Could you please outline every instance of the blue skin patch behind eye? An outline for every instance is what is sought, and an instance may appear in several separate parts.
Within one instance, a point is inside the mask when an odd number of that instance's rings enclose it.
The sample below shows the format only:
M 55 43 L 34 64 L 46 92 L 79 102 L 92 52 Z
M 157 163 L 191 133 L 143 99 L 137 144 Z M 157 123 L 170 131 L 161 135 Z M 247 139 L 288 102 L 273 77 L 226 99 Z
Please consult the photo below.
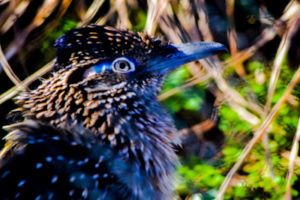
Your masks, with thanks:
M 89 68 L 84 72 L 83 77 L 84 78 L 90 76 L 92 74 L 98 74 L 103 72 L 107 70 L 112 71 L 111 66 L 111 62 L 103 62 L 101 63 L 97 64 L 99 65 L 95 65 Z
M 93 66 L 89 68 L 84 72 L 83 77 L 83 78 L 87 77 L 91 75 L 103 73 L 105 71 L 112 71 L 118 73 L 128 74 L 134 71 L 135 71 L 135 62 L 130 59 L 126 57 L 120 57 L 111 62 L 103 62 Z M 124 61 L 128 63 L 126 64 L 129 64 L 132 70 L 125 71 L 119 70 L 119 71 L 113 68 L 116 61 L 117 62 L 121 62 Z
M 109 70 L 109 71 L 113 70 L 111 68 L 111 62 L 105 62 L 101 63 L 92 67 L 91 69 L 93 69 L 95 73 L 100 73 L 106 71 L 104 70 Z

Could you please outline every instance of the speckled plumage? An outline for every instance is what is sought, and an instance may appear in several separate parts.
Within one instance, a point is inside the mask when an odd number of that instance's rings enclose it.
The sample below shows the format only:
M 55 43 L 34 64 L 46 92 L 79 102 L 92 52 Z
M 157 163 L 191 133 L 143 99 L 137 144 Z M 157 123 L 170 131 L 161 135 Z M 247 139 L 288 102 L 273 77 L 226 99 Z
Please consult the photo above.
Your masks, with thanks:
M 1 154 L 0 169 L 0 199 L 157 199 L 171 199 L 173 195 L 172 190 L 172 177 L 177 159 L 173 146 L 180 144 L 172 121 L 168 115 L 160 106 L 156 98 L 161 88 L 166 71 L 173 70 L 163 70 L 158 67 L 164 60 L 182 56 L 180 49 L 143 34 L 138 34 L 109 27 L 92 25 L 83 28 L 72 30 L 57 40 L 56 47 L 58 52 L 55 67 L 55 72 L 36 89 L 19 96 L 17 102 L 24 117 L 24 121 L 7 127 L 10 132 L 6 137 L 7 144 Z M 194 60 L 189 58 L 183 61 L 177 65 Z

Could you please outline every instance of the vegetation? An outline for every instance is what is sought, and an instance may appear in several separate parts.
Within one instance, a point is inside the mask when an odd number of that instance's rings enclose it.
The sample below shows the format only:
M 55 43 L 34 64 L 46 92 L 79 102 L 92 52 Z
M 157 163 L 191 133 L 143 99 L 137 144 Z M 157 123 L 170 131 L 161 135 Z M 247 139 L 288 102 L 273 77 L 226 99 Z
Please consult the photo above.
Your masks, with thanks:
M 250 157 L 242 165 L 238 173 L 234 178 L 231 186 L 224 197 L 226 199 L 279 199 L 283 197 L 286 191 L 286 175 L 288 171 L 288 166 L 290 150 L 296 130 L 299 116 L 299 105 L 286 104 L 282 107 L 277 117 L 272 124 L 272 128 L 268 131 L 268 146 L 271 156 L 269 161 L 266 160 L 265 150 L 263 144 L 257 144 L 251 153 Z M 215 199 L 219 188 L 224 179 L 224 176 L 238 160 L 247 141 L 252 137 L 256 127 L 241 119 L 232 107 L 224 103 L 219 108 L 219 113 L 220 121 L 218 125 L 219 129 L 225 134 L 226 138 L 224 147 L 221 151 L 222 157 L 214 157 L 213 164 L 206 162 L 195 157 L 190 157 L 187 161 L 183 161 L 184 164 L 177 169 L 182 178 L 177 189 L 178 193 L 184 196 L 191 196 L 191 199 Z M 250 62 L 247 67 L 251 71 L 245 78 L 248 84 L 238 87 L 241 95 L 246 90 L 252 89 L 255 95 L 258 97 L 262 104 L 266 101 L 267 90 L 268 88 L 265 84 L 257 83 L 253 76 L 254 72 L 262 67 L 264 67 L 262 63 L 254 62 Z M 278 80 L 278 84 L 276 94 L 271 102 L 276 103 L 285 90 L 286 80 L 291 80 L 292 73 L 286 65 L 281 66 L 285 71 Z M 294 170 L 294 175 L 292 179 L 292 183 L 299 181 L 297 177 L 300 167 L 297 163 Z M 178 103 L 176 107 L 170 106 L 173 111 L 176 112 L 181 109 L 186 109 L 185 103 Z M 297 184 L 291 193 L 295 197 L 299 195 Z M 186 96 L 180 93 L 169 99 L 170 103 L 174 99 Z M 188 101 L 182 100 L 182 102 L 193 102 L 194 97 L 196 102 L 199 98 L 190 96 Z M 173 73 L 180 77 L 185 75 L 179 70 Z M 264 76 L 270 76 L 271 70 L 264 72 Z M 167 79 L 166 88 L 173 83 Z M 190 106 L 193 110 L 198 110 L 199 108 Z M 186 89 L 181 92 L 190 94 Z M 200 90 L 200 95 L 204 92 Z M 199 102 L 200 107 L 202 103 Z
M 300 199 L 300 161 L 298 149 L 300 133 L 300 106 L 299 102 L 300 96 L 299 34 L 300 8 L 299 2 L 293 0 L 276 2 L 263 1 L 257 2 L 251 0 L 222 2 L 217 0 L 209 1 L 186 0 L 170 1 L 159 0 L 155 1 L 119 0 L 63 0 L 45 1 L 5 0 L 0 3 L 0 44 L 6 58 L 0 55 L 0 116 L 1 126 L 8 124 L 15 119 L 5 116 L 15 107 L 11 99 L 24 89 L 37 87 L 39 76 L 46 76 L 51 69 L 51 65 L 45 65 L 54 58 L 55 50 L 53 46 L 57 38 L 70 29 L 91 23 L 111 25 L 135 31 L 143 31 L 174 43 L 204 40 L 221 42 L 228 46 L 229 52 L 224 55 L 199 61 L 178 69 L 169 75 L 159 98 L 174 119 L 183 142 L 182 148 L 178 148 L 182 164 L 177 169 L 179 176 L 176 180 L 178 199 L 292 199 Z M 5 135 L 6 131 L 0 130 L 1 137 Z

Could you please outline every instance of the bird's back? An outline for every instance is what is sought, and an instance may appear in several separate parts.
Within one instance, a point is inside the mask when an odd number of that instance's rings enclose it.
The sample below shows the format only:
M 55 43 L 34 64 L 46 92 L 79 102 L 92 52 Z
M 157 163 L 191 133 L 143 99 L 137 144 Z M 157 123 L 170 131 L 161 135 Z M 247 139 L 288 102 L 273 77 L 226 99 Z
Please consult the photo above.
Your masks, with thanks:
M 48 125 L 44 125 L 33 122 L 20 125 L 17 131 L 12 133 L 8 137 L 11 147 L 3 156 L 0 165 L 0 199 L 98 199 L 116 199 L 129 198 L 129 189 L 118 180 L 118 172 L 112 167 L 117 165 L 127 165 L 121 161 L 110 148 L 99 144 L 93 144 L 94 138 L 74 138 L 76 129 L 62 131 Z M 121 188 L 124 191 L 120 192 Z
M 17 129 L 9 134 L 6 138 L 9 142 L 0 162 L 0 199 L 161 199 L 164 194 L 158 194 L 146 177 L 147 176 L 134 161 L 124 160 L 122 155 L 112 149 L 109 145 L 101 143 L 93 134 L 88 132 L 77 127 L 68 129 L 60 130 L 52 126 L 31 121 L 13 126 Z

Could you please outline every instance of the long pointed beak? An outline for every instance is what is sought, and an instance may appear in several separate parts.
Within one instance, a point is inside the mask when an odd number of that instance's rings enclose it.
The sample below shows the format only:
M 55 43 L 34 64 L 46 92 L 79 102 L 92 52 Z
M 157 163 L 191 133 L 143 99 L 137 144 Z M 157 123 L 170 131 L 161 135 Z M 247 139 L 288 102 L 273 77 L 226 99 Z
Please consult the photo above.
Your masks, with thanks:
M 185 63 L 191 62 L 199 59 L 207 57 L 213 55 L 217 53 L 223 52 L 227 50 L 225 46 L 219 43 L 213 42 L 200 42 L 198 43 L 190 43 L 174 45 L 173 46 L 177 48 L 179 52 L 180 53 L 176 54 L 175 59 L 181 60 Z
M 174 48 L 173 52 L 164 56 L 160 56 L 148 62 L 148 69 L 151 71 L 156 71 L 160 74 L 164 74 L 184 64 L 204 58 L 215 54 L 218 53 L 227 51 L 227 48 L 223 45 L 219 43 L 213 42 L 201 42 L 197 43 L 188 43 L 176 45 L 170 45 L 166 48 Z

